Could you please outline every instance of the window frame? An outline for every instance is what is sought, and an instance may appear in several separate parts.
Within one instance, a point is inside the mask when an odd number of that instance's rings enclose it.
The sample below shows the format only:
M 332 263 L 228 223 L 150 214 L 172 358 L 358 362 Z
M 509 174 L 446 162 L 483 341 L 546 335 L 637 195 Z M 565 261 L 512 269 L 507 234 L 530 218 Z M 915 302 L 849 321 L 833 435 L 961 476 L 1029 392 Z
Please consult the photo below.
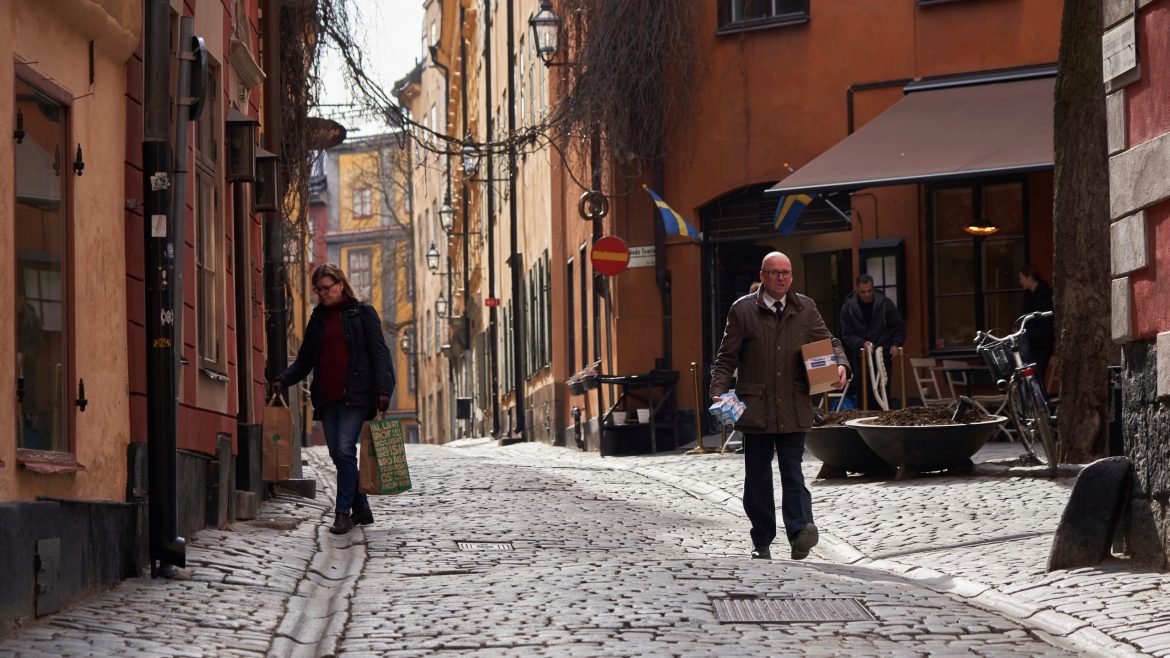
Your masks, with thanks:
M 373 217 L 372 192 L 371 187 L 363 186 L 354 187 L 351 191 L 351 210 L 354 219 L 368 219 Z
M 62 153 L 60 175 L 63 179 L 61 189 L 62 198 L 60 204 L 64 234 L 61 261 L 61 281 L 62 331 L 64 335 L 61 347 L 64 364 L 66 388 L 63 408 L 60 412 L 62 450 L 46 450 L 23 447 L 21 437 L 15 434 L 16 461 L 38 473 L 37 464 L 52 464 L 55 473 L 83 470 L 76 462 L 77 444 L 77 407 L 67 398 L 71 383 L 77 381 L 76 352 L 77 321 L 75 289 L 75 218 L 74 204 L 75 178 L 69 155 L 75 151 L 73 120 L 72 94 L 30 65 L 18 61 L 15 65 L 12 91 L 15 111 L 16 82 L 23 83 L 57 104 L 62 112 L 60 134 Z M 14 223 L 12 262 L 13 284 L 20 280 Z M 17 206 L 16 173 L 16 157 L 14 149 L 11 174 L 13 214 Z M 16 345 L 14 340 L 14 362 Z
M 935 270 L 936 258 L 936 245 L 945 243 L 960 244 L 960 240 L 937 240 L 936 209 L 936 194 L 942 190 L 971 189 L 974 216 L 978 217 L 982 207 L 985 188 L 1008 184 L 1019 184 L 1021 188 L 1021 233 L 1016 239 L 1022 242 L 1025 262 L 1031 262 L 1031 226 L 1030 181 L 1027 175 L 1017 176 L 1003 176 L 959 180 L 927 185 L 925 189 L 926 235 L 925 247 L 926 257 L 925 280 L 926 284 L 928 333 L 927 352 L 930 357 L 977 358 L 977 353 L 973 344 L 960 346 L 938 347 L 939 326 L 936 320 L 937 299 L 942 296 L 958 296 L 954 295 L 939 295 L 936 291 L 938 287 Z M 988 241 L 1002 241 L 1006 238 L 970 236 L 972 265 L 974 270 L 971 295 L 974 299 L 974 321 L 976 330 L 991 329 L 987 324 L 986 296 L 993 292 L 986 289 L 984 282 L 984 243 Z
M 717 26 L 716 35 L 720 36 L 758 30 L 805 24 L 810 21 L 810 0 L 764 0 L 771 3 L 772 7 L 770 14 L 762 18 L 744 19 L 735 18 L 735 8 L 749 0 L 719 0 L 717 11 Z M 801 9 L 780 10 L 780 4 L 786 2 L 803 5 Z
M 196 355 L 201 372 L 215 381 L 226 382 L 227 363 L 226 344 L 226 254 L 224 196 L 222 186 L 225 132 L 222 121 L 222 96 L 216 92 L 222 69 L 214 65 L 209 67 L 211 98 L 200 118 L 195 123 L 196 138 L 192 145 L 195 239 L 194 255 L 196 299 Z M 210 190 L 210 212 L 204 216 L 204 189 Z M 205 152 L 205 146 L 214 147 L 210 155 Z M 210 127 L 210 137 L 203 131 Z M 210 266 L 206 253 L 210 252 Z

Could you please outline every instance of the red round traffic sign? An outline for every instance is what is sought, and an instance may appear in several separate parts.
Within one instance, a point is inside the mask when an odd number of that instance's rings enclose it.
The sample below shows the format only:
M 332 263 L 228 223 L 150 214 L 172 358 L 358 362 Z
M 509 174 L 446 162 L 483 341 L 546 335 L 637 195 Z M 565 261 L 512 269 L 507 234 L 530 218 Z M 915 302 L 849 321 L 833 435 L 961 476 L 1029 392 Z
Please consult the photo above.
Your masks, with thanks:
M 629 249 L 624 240 L 615 236 L 603 236 L 593 243 L 591 259 L 594 270 L 606 276 L 613 276 L 621 273 L 627 268 L 629 257 Z

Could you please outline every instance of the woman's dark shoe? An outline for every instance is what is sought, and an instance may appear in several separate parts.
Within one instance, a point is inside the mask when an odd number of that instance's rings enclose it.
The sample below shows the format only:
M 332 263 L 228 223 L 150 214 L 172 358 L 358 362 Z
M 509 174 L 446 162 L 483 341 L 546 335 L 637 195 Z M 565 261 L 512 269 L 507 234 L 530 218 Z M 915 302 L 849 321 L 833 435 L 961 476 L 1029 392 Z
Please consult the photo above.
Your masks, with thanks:
M 362 510 L 357 510 L 352 513 L 352 520 L 355 525 L 371 525 L 374 521 L 371 509 L 368 507 Z
M 341 513 L 336 513 L 335 522 L 329 530 L 329 532 L 336 535 L 340 535 L 348 533 L 353 527 L 354 523 L 349 514 Z

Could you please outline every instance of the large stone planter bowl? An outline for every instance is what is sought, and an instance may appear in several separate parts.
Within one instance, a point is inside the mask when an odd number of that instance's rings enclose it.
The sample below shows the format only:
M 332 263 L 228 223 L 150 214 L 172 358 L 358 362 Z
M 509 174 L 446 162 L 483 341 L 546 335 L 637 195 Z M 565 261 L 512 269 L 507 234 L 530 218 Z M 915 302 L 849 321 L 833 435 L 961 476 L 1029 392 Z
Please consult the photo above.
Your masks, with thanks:
M 895 468 L 869 448 L 861 438 L 856 428 L 844 426 L 812 427 L 806 434 L 806 446 L 810 453 L 824 463 L 819 478 L 845 477 L 845 471 L 877 476 L 892 475 Z
M 975 423 L 922 426 L 896 426 L 870 425 L 864 424 L 877 418 L 863 418 L 847 421 L 846 425 L 857 430 L 865 444 L 886 461 L 898 467 L 898 479 L 913 477 L 920 471 L 931 471 L 947 469 L 968 473 L 972 467 L 971 457 L 996 433 L 1008 418 L 1001 416 L 996 416 L 989 420 Z

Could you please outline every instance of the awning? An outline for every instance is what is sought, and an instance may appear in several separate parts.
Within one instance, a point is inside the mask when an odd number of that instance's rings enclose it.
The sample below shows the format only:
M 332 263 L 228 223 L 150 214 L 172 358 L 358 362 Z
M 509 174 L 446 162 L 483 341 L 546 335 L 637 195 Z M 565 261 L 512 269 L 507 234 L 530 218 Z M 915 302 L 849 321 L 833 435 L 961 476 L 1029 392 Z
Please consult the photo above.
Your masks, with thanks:
M 864 188 L 1040 170 L 1053 167 L 1053 77 L 913 91 L 870 122 L 768 190 L 769 194 L 804 192 L 851 191 Z

